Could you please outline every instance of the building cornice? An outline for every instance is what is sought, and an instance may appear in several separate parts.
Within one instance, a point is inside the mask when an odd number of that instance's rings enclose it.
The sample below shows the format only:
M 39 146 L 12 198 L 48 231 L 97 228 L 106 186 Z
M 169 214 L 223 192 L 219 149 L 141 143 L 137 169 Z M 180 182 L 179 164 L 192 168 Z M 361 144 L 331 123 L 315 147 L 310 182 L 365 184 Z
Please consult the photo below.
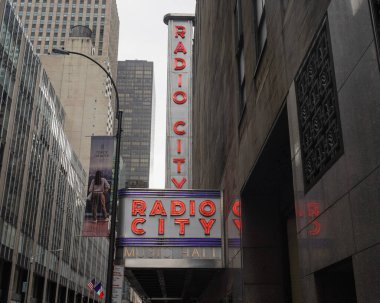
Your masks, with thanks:
M 195 20 L 195 15 L 193 14 L 184 14 L 168 13 L 170 14 L 166 14 L 163 19 L 164 23 L 168 25 L 168 24 L 170 20 L 179 21 L 192 21 L 194 24 Z

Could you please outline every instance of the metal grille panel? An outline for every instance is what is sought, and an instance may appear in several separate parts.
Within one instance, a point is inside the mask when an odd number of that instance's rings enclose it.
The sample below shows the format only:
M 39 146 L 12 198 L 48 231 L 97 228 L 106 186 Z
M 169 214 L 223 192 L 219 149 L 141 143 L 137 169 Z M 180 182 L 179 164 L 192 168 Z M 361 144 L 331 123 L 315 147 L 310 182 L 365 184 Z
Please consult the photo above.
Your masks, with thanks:
M 343 146 L 342 133 L 340 123 L 335 74 L 333 64 L 327 18 L 325 18 L 320 28 L 295 80 L 299 127 L 305 192 L 309 190 L 337 160 L 343 153 Z

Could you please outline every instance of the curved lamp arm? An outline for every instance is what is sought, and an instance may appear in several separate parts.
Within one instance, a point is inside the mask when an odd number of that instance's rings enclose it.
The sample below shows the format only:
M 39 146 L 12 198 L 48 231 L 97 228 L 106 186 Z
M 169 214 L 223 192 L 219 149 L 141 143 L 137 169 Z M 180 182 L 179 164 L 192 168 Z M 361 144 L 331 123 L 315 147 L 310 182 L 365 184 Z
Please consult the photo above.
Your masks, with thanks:
M 88 59 L 100 67 L 107 75 L 111 81 L 113 87 L 116 95 L 116 113 L 120 112 L 119 111 L 119 98 L 118 93 L 115 82 L 114 81 L 110 73 L 98 62 L 92 58 L 82 53 L 77 52 L 73 51 L 70 51 L 54 48 L 53 47 L 52 52 L 56 54 L 67 55 L 73 54 L 78 55 L 84 57 Z

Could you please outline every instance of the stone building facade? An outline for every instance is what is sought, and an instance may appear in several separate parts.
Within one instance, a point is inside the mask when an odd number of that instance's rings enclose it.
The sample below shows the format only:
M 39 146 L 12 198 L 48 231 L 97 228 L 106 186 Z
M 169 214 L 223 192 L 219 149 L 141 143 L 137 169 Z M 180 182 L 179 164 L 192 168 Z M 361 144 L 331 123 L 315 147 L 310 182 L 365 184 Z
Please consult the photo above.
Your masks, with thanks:
M 241 216 L 241 241 L 229 241 L 227 269 L 221 274 L 215 276 L 203 293 L 201 302 L 218 302 L 223 299 L 233 302 L 378 302 L 380 273 L 379 200 L 380 153 L 379 128 L 380 124 L 379 19 L 379 1 L 329 1 L 197 0 L 194 51 L 193 120 L 193 183 L 195 188 L 219 188 L 223 189 L 227 239 L 237 239 L 230 218 Z
M 112 76 L 116 82 L 117 70 L 117 59 L 119 32 L 119 21 L 116 0 L 107 1 L 103 0 L 54 0 L 48 1 L 19 0 L 11 2 L 20 19 L 36 53 L 40 54 L 40 59 L 53 84 L 67 115 L 67 120 L 65 124 L 65 131 L 87 174 L 88 173 L 91 144 L 91 136 L 113 135 L 116 102 L 110 79 L 101 69 L 88 59 L 75 55 L 65 56 L 52 54 L 52 48 L 60 48 L 85 54 L 100 63 Z
M 79 158 L 87 174 L 89 173 L 91 145 L 91 136 L 104 136 L 113 134 L 115 101 L 112 98 L 113 89 L 110 81 L 107 76 L 101 68 L 86 58 L 76 55 L 41 55 L 40 58 L 42 63 L 48 74 L 65 110 L 66 116 L 65 131 L 72 146 Z M 110 71 L 110 66 L 107 60 L 100 56 L 95 56 L 92 51 L 93 45 L 91 38 L 84 35 L 80 36 L 76 35 L 65 39 L 67 50 L 78 52 L 89 56 L 98 62 Z

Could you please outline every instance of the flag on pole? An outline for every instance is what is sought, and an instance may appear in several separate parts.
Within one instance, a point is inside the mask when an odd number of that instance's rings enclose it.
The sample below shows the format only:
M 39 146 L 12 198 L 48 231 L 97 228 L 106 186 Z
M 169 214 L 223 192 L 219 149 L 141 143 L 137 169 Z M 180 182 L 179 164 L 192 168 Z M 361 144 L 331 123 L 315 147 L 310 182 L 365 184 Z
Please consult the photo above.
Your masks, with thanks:
M 93 290 L 96 282 L 95 279 L 92 279 L 87 285 L 89 289 Z
M 104 295 L 104 291 L 102 289 L 101 292 L 98 294 L 100 299 L 103 298 Z
M 100 281 L 94 288 L 94 289 L 98 295 L 100 297 L 98 298 L 103 298 L 104 294 L 103 287 L 102 288 L 102 284 Z

